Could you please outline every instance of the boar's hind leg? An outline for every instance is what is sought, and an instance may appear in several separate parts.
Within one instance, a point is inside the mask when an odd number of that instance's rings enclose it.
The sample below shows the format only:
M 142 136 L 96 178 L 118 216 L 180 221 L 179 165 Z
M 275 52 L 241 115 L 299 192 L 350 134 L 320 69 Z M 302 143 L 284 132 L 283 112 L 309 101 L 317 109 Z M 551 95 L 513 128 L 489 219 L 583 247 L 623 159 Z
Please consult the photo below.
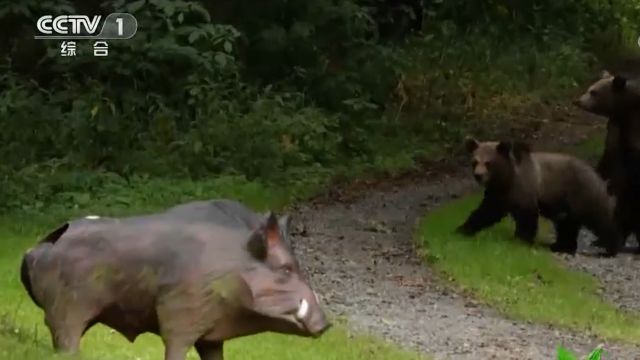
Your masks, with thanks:
M 223 342 L 217 342 L 199 341 L 195 343 L 195 347 L 199 355 L 201 360 L 223 360 Z
M 64 352 L 73 354 L 77 352 L 80 344 L 80 340 L 88 324 L 89 319 L 67 316 L 69 317 L 63 317 L 48 313 L 45 318 L 46 324 L 50 331 L 52 339 L 53 345 L 56 351 Z

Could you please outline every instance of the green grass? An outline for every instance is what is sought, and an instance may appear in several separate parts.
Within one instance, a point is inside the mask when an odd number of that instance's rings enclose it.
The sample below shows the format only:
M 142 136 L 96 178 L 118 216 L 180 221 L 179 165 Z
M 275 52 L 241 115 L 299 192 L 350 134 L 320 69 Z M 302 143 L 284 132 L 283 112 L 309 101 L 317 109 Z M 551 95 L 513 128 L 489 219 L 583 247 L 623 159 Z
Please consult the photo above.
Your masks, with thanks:
M 49 333 L 44 325 L 42 311 L 33 304 L 25 292 L 19 279 L 19 266 L 24 250 L 30 247 L 43 235 L 65 219 L 87 214 L 116 215 L 148 212 L 188 200 L 221 197 L 237 198 L 258 209 L 279 208 L 289 203 L 298 189 L 278 189 L 240 179 L 222 178 L 206 182 L 172 181 L 153 180 L 134 182 L 124 185 L 112 184 L 92 194 L 70 194 L 71 199 L 62 204 L 43 207 L 39 210 L 30 208 L 23 212 L 0 216 L 0 236 L 3 246 L 0 255 L 0 337 L 0 359 L 6 360 L 21 359 L 57 359 L 52 353 Z M 388 359 L 411 360 L 424 359 L 417 354 L 401 350 L 376 338 L 352 333 L 344 322 L 339 319 L 334 321 L 335 326 L 319 339 L 312 339 L 274 334 L 264 334 L 228 341 L 225 347 L 225 354 L 230 359 L 248 360 L 255 359 L 350 359 Z M 133 344 L 128 343 L 123 337 L 99 325 L 90 330 L 84 337 L 81 347 L 82 358 L 106 360 L 135 359 L 161 359 L 163 349 L 160 339 L 154 335 L 143 335 Z M 188 358 L 198 359 L 193 351 Z
M 464 237 L 454 233 L 454 229 L 463 222 L 480 200 L 478 194 L 453 202 L 427 215 L 419 226 L 419 240 L 423 246 L 424 257 L 450 280 L 479 299 L 514 318 L 556 325 L 562 327 L 595 334 L 607 339 L 640 343 L 640 318 L 635 314 L 622 313 L 612 305 L 603 301 L 598 294 L 599 283 L 595 278 L 587 274 L 567 269 L 543 246 L 530 247 L 513 238 L 514 223 L 509 219 L 472 237 Z M 544 221 L 538 241 L 548 240 L 550 225 Z

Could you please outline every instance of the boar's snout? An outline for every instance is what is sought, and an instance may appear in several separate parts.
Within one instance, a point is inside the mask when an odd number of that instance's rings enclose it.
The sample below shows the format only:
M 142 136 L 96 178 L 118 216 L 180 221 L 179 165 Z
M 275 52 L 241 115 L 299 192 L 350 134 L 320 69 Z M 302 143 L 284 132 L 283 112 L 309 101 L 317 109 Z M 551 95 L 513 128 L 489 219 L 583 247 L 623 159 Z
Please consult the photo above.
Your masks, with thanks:
M 296 319 L 302 323 L 311 336 L 318 337 L 328 330 L 331 326 L 321 308 L 316 294 L 314 292 L 314 298 L 309 301 L 306 299 L 301 300 L 296 314 L 295 315 Z
M 321 310 L 316 317 L 315 315 L 308 323 L 307 327 L 309 331 L 313 337 L 318 337 L 328 330 L 332 325 L 328 322 L 324 313 Z

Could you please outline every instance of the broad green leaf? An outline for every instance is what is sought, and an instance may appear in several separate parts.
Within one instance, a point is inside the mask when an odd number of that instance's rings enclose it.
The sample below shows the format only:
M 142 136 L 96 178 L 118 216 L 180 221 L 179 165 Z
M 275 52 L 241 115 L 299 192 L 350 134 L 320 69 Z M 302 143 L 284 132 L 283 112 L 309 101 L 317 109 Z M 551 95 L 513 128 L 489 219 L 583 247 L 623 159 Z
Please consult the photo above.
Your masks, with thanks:
M 91 116 L 91 120 L 92 119 L 95 117 L 99 110 L 99 105 L 95 105 L 91 110 L 90 112 Z
M 598 346 L 597 348 L 588 355 L 587 360 L 600 360 L 603 351 L 602 346 Z
M 231 53 L 232 51 L 232 43 L 228 41 L 225 41 L 224 45 L 224 49 L 227 53 Z
M 209 13 L 205 8 L 200 5 L 196 3 L 190 2 L 189 5 L 189 9 L 203 16 L 206 22 L 210 22 L 211 18 Z
M 222 67 L 225 67 L 227 64 L 227 57 L 225 54 L 221 53 L 217 53 L 214 58 L 217 63 Z
M 165 5 L 164 10 L 164 11 L 167 16 L 171 16 L 175 13 L 176 7 L 175 9 L 175 4 L 169 2 Z
M 200 37 L 201 33 L 199 30 L 195 30 L 197 31 L 194 31 L 189 35 L 188 40 L 189 43 L 193 43 Z
M 194 144 L 194 152 L 195 154 L 199 154 L 201 151 L 203 147 L 203 143 L 199 141 L 196 141 Z

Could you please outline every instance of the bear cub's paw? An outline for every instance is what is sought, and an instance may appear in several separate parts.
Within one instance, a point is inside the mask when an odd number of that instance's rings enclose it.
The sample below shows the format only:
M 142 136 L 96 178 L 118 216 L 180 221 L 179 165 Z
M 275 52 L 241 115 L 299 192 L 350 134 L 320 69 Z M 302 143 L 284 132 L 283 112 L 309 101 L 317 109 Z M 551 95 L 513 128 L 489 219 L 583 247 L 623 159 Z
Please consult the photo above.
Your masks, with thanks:
M 551 244 L 549 247 L 552 252 L 557 253 L 567 254 L 570 255 L 575 256 L 577 249 L 568 247 L 565 245 L 564 247 L 563 245 L 556 242 L 556 243 Z
M 605 242 L 600 239 L 597 239 L 591 242 L 591 246 L 599 248 L 606 248 L 606 246 Z

